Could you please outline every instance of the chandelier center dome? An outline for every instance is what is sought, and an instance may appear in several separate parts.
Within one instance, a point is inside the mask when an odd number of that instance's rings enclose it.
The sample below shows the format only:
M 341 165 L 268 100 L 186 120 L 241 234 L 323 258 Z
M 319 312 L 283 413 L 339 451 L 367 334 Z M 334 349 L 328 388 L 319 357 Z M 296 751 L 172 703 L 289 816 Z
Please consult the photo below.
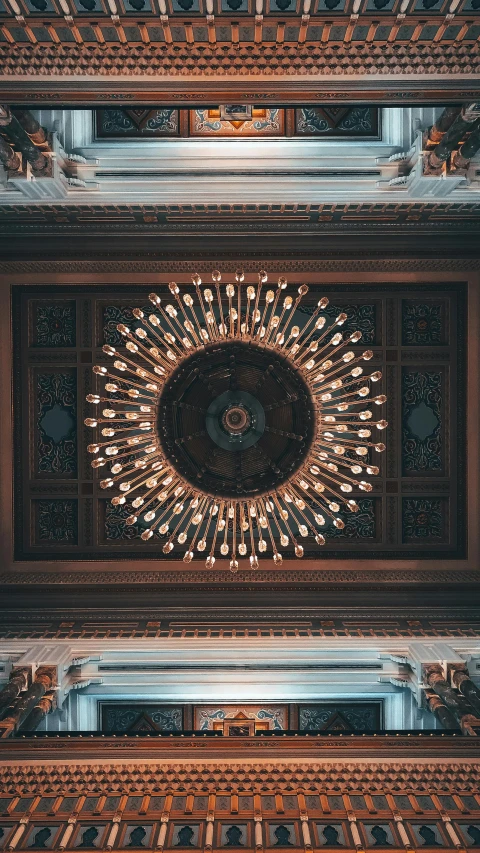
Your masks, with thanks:
M 266 493 L 284 483 L 304 462 L 313 441 L 315 428 L 315 415 L 311 392 L 304 378 L 284 356 L 273 350 L 252 342 L 224 341 L 208 345 L 185 360 L 172 374 L 163 389 L 159 410 L 158 430 L 163 452 L 181 476 L 207 493 L 221 497 L 234 497 Z
M 247 409 L 240 405 L 230 405 L 225 411 L 222 417 L 222 423 L 226 431 L 232 435 L 241 435 L 247 431 L 251 424 L 251 416 Z

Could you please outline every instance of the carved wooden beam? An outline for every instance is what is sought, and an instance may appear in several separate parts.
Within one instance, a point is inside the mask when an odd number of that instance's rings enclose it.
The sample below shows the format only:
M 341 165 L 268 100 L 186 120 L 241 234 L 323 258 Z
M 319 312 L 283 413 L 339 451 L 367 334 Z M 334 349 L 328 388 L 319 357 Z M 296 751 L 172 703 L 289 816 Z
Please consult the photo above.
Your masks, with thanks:
M 3 137 L 0 137 L 0 161 L 8 170 L 15 171 L 19 170 L 21 167 L 21 160 L 8 143 Z
M 452 106 L 450 107 L 446 107 L 429 131 L 428 136 L 428 142 L 434 144 L 438 144 L 441 140 L 443 136 L 449 129 L 461 112 L 461 108 L 456 106 Z
M 56 685 L 57 674 L 57 670 L 55 666 L 38 667 L 33 681 L 29 688 L 10 706 L 8 714 L 0 723 L 0 738 L 7 738 L 17 731 L 46 692 Z
M 452 682 L 459 691 L 470 703 L 478 716 L 480 716 L 480 691 L 479 689 L 470 678 L 467 670 L 458 668 L 452 674 Z
M 441 168 L 456 147 L 465 135 L 475 129 L 478 122 L 480 122 L 480 110 L 476 103 L 464 108 L 454 121 L 437 146 L 429 155 L 427 161 L 427 168 L 435 171 Z
M 45 130 L 35 118 L 29 110 L 23 109 L 13 109 L 13 114 L 35 145 L 44 145 L 47 141 L 47 135 Z
M 28 687 L 30 680 L 30 668 L 26 667 L 21 667 L 17 668 L 13 668 L 10 674 L 9 682 L 0 692 L 0 716 L 16 700 L 22 690 Z
M 432 664 L 431 666 L 427 666 L 424 671 L 424 676 L 427 683 L 433 690 L 443 701 L 448 710 L 457 719 L 464 734 L 476 736 L 480 731 L 480 721 L 476 716 L 474 709 L 468 700 L 458 692 L 446 681 L 440 664 Z M 436 710 L 433 706 L 432 709 L 438 716 L 439 710 L 439 706 L 437 705 Z
M 432 692 L 426 691 L 426 697 L 429 709 L 435 716 L 443 727 L 447 729 L 458 729 L 459 727 L 455 717 L 439 696 Z
M 479 121 L 458 151 L 452 158 L 452 165 L 454 169 L 462 169 L 464 170 L 468 168 L 470 161 L 480 148 L 480 121 Z
M 36 730 L 46 715 L 52 712 L 56 707 L 56 693 L 53 691 L 49 691 L 40 698 L 28 716 L 20 726 L 20 731 L 25 731 L 32 732 Z
M 13 114 L 9 107 L 5 105 L 0 107 L 0 126 L 13 144 L 25 157 L 35 171 L 40 172 L 45 172 L 48 168 L 50 161 L 39 149 L 34 143 L 24 128 Z

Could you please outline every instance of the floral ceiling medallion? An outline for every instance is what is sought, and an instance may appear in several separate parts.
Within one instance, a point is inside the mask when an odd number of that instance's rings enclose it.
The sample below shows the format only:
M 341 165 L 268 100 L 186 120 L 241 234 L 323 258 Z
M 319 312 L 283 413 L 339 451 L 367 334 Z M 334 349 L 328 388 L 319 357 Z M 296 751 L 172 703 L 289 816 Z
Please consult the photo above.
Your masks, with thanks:
M 246 558 L 253 569 L 259 566 L 259 556 L 271 554 L 276 565 L 282 564 L 281 549 L 292 549 L 298 558 L 304 555 L 303 539 L 323 545 L 330 527 L 344 529 L 343 514 L 359 512 L 355 494 L 373 490 L 368 478 L 380 472 L 371 458 L 386 448 L 375 436 L 388 422 L 374 419 L 373 410 L 387 401 L 372 388 L 381 378 L 379 370 L 367 374 L 363 365 L 373 357 L 372 350 L 351 349 L 360 343 L 362 333 L 341 334 L 347 315 L 341 312 L 333 321 L 324 313 L 329 299 L 321 298 L 308 316 L 298 309 L 309 288 L 305 284 L 289 296 L 286 278 L 280 277 L 274 289 L 267 289 L 267 272 L 259 271 L 257 285 L 245 284 L 243 271 L 235 273 L 235 283 L 222 284 L 219 270 L 212 271 L 213 286 L 205 287 L 199 275 L 192 275 L 193 289 L 169 283 L 170 302 L 153 293 L 148 296 L 155 310 L 147 316 L 140 308 L 134 308 L 135 329 L 120 323 L 117 328 L 125 344 L 119 351 L 107 344 L 102 351 L 113 359 L 113 368 L 98 364 L 92 369 L 104 383 L 104 392 L 87 395 L 88 402 L 102 407 L 100 414 L 84 422 L 97 431 L 97 440 L 88 447 L 94 469 L 110 464 L 110 474 L 99 483 L 104 490 L 115 489 L 114 506 L 129 502 L 134 513 L 125 519 L 125 525 L 142 524 L 142 540 L 161 537 L 164 554 L 172 552 L 176 543 L 185 546 L 184 562 L 208 551 L 206 568 L 212 568 L 218 556 L 229 559 L 231 571 L 237 571 L 240 558 Z

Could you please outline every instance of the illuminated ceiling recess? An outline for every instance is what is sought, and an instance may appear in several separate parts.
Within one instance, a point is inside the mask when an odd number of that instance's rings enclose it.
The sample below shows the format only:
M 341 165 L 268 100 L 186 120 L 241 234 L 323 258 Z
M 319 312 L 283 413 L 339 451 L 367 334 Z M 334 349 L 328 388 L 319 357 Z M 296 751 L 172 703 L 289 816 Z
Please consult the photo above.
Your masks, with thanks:
M 320 531 L 330 526 L 345 527 L 339 513 L 359 511 L 352 492 L 373 490 L 363 476 L 379 474 L 370 457 L 386 447 L 373 439 L 376 431 L 385 429 L 387 421 L 373 419 L 372 406 L 385 404 L 385 395 L 375 395 L 372 386 L 382 378 L 379 371 L 366 375 L 361 364 L 373 358 L 371 349 L 358 354 L 348 347 L 362 340 L 359 330 L 345 337 L 338 329 L 348 317 L 342 312 L 330 326 L 322 313 L 329 301 L 324 297 L 306 314 L 297 310 L 309 287 L 301 285 L 296 296 L 286 295 L 287 281 L 279 277 L 275 290 L 266 289 L 267 273 L 259 271 L 257 287 L 245 284 L 243 272 L 237 271 L 235 284 L 222 285 L 220 271 L 212 272 L 214 287 L 203 287 L 199 275 L 192 276 L 195 293 L 181 293 L 176 283 L 169 283 L 172 301 L 167 305 L 155 294 L 149 294 L 154 313 L 132 310 L 139 327 L 116 326 L 125 340 L 126 353 L 106 344 L 102 350 L 113 359 L 113 370 L 98 364 L 93 369 L 105 382 L 106 397 L 89 393 L 86 401 L 103 406 L 101 417 L 86 418 L 86 424 L 98 430 L 105 439 L 89 445 L 94 469 L 111 462 L 111 474 L 99 484 L 105 489 L 117 488 L 112 504 L 130 503 L 135 513 L 125 518 L 125 525 L 145 524 L 142 540 L 160 535 L 166 555 L 174 549 L 174 541 L 187 546 L 184 562 L 207 550 L 206 567 L 213 568 L 216 554 L 229 559 L 232 572 L 238 569 L 238 558 L 248 557 L 252 569 L 258 566 L 259 556 L 272 551 L 275 564 L 282 563 L 281 549 L 293 548 L 297 558 L 304 554 L 300 539 L 311 536 L 319 546 L 326 540 Z

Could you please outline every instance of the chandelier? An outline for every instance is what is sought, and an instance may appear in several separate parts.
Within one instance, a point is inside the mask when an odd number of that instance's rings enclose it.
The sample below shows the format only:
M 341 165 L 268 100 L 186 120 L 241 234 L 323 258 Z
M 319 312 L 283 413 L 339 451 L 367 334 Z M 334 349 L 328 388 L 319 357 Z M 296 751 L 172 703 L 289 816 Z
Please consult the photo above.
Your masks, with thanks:
M 366 477 L 380 473 L 373 460 L 386 446 L 375 438 L 388 422 L 374 419 L 373 410 L 387 401 L 383 394 L 375 395 L 373 387 L 381 378 L 381 372 L 366 373 L 363 365 L 374 353 L 351 349 L 361 341 L 361 332 L 341 333 L 347 315 L 341 312 L 332 323 L 326 318 L 327 297 L 302 312 L 299 306 L 309 287 L 302 284 L 294 295 L 288 295 L 286 278 L 280 277 L 274 289 L 267 289 L 267 273 L 260 270 L 256 286 L 245 284 L 243 271 L 235 273 L 235 283 L 222 284 L 219 270 L 212 271 L 213 286 L 204 286 L 199 275 L 192 275 L 193 288 L 180 289 L 174 281 L 169 284 L 171 299 L 166 302 L 154 293 L 149 295 L 152 310 L 133 309 L 134 329 L 120 323 L 117 328 L 125 343 L 120 352 L 106 344 L 102 351 L 113 359 L 113 368 L 98 364 L 92 369 L 104 383 L 105 394 L 89 394 L 86 401 L 103 407 L 100 414 L 84 421 L 97 430 L 97 441 L 88 446 L 94 469 L 110 464 L 110 474 L 100 482 L 101 489 L 117 489 L 111 503 L 116 506 L 129 502 L 133 511 L 124 524 L 143 527 L 141 538 L 162 537 L 164 554 L 172 553 L 176 542 L 185 547 L 184 562 L 207 551 L 206 568 L 212 568 L 218 555 L 229 560 L 232 572 L 238 570 L 238 558 L 248 558 L 251 568 L 257 568 L 260 556 L 270 552 L 276 565 L 282 562 L 281 549 L 304 555 L 303 538 L 323 546 L 329 528 L 344 529 L 343 515 L 360 510 L 354 494 L 373 490 Z

